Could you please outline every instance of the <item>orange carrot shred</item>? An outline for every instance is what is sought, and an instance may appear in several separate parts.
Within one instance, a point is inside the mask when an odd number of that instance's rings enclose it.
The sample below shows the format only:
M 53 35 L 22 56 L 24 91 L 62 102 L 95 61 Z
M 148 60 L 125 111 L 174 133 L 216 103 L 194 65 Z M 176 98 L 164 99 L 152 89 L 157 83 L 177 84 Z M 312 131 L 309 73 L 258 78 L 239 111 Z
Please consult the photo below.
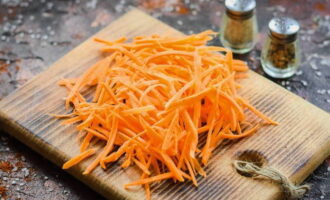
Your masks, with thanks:
M 151 184 L 168 179 L 178 182 L 190 181 L 197 187 L 198 176 L 206 176 L 204 169 L 212 158 L 212 153 L 223 140 L 238 140 L 246 137 L 250 137 L 266 124 L 275 125 L 279 124 L 254 107 L 244 98 L 240 94 L 240 88 L 245 86 L 239 84 L 239 79 L 247 78 L 249 69 L 246 62 L 234 59 L 231 51 L 221 47 L 206 45 L 216 32 L 208 30 L 201 33 L 187 36 L 156 35 L 135 37 L 132 42 L 127 42 L 127 38 L 123 37 L 113 41 L 97 38 L 93 39 L 104 46 L 101 51 L 105 57 L 88 69 L 79 77 L 60 80 L 58 84 L 64 87 L 68 94 L 65 100 L 65 107 L 67 111 L 72 105 L 73 111 L 65 114 L 52 116 L 63 120 L 61 124 L 70 124 L 76 127 L 78 134 L 82 140 L 80 148 L 81 153 L 64 164 L 62 169 L 67 169 L 81 162 L 87 158 L 93 156 L 93 161 L 88 165 L 83 174 L 92 173 L 95 168 L 99 166 L 105 169 L 118 160 L 122 168 L 136 166 L 141 172 L 140 179 L 124 185 L 125 189 L 139 185 L 145 189 L 146 199 L 151 199 Z M 260 121 L 249 117 L 248 112 L 253 113 Z M 94 145 L 103 145 L 98 152 L 94 149 Z M 202 143 L 200 139 L 206 135 L 206 142 Z
M 75 165 L 79 163 L 83 160 L 93 155 L 96 151 L 95 149 L 90 149 L 88 150 L 87 150 L 83 152 L 77 156 L 74 157 L 70 159 L 70 160 L 63 164 L 62 168 L 64 169 L 68 169 Z
M 161 174 L 156 176 L 144 179 L 139 180 L 125 185 L 124 187 L 127 188 L 131 186 L 146 184 L 148 183 L 155 182 L 162 180 L 171 178 L 173 176 L 172 173 L 168 172 L 168 173 Z

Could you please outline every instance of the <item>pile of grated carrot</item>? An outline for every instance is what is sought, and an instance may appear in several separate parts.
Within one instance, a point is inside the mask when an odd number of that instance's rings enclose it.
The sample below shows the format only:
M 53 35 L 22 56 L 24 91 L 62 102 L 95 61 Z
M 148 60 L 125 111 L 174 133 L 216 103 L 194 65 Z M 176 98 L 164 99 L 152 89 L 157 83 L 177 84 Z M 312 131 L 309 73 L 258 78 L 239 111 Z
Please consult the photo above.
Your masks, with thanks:
M 233 59 L 232 52 L 224 48 L 215 46 L 206 46 L 207 42 L 213 38 L 214 32 L 209 31 L 187 36 L 177 37 L 162 36 L 156 35 L 135 37 L 129 44 L 124 37 L 112 42 L 96 38 L 94 40 L 106 46 L 101 50 L 106 56 L 87 70 L 84 74 L 77 78 L 60 80 L 58 84 L 67 88 L 66 108 L 73 106 L 72 113 L 64 115 L 53 115 L 59 118 L 66 118 L 62 124 L 76 124 L 76 128 L 84 137 L 80 148 L 81 154 L 71 159 L 64 164 L 62 168 L 67 169 L 95 154 L 95 158 L 83 173 L 88 174 L 100 165 L 104 170 L 110 163 L 122 160 L 121 167 L 125 168 L 134 165 L 141 170 L 141 179 L 125 185 L 125 188 L 138 185 L 144 186 L 147 199 L 151 198 L 150 184 L 161 180 L 170 179 L 181 182 L 189 180 L 197 186 L 196 175 L 207 176 L 202 166 L 206 166 L 211 156 L 212 152 L 223 140 L 228 139 L 234 140 L 249 136 L 254 133 L 264 124 L 277 124 L 248 103 L 248 101 L 240 96 L 237 91 L 241 86 L 237 83 L 237 79 L 248 77 L 246 73 L 248 68 L 245 62 Z M 252 112 L 262 120 L 258 122 L 249 121 L 246 116 L 247 111 Z M 104 141 L 104 147 L 99 151 L 92 145 L 91 140 L 99 140 Z M 90 101 L 84 93 L 88 89 L 94 90 L 93 97 Z M 206 134 L 206 142 L 200 139 L 202 134 Z

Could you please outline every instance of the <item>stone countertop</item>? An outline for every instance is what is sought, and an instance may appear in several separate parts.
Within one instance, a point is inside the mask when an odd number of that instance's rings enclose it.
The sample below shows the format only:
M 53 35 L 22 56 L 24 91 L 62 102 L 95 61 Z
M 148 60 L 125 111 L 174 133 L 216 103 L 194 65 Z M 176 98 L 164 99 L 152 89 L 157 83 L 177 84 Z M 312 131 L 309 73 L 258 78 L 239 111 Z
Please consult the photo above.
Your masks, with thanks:
M 87 38 L 101 29 L 126 12 L 132 6 L 137 7 L 175 28 L 188 34 L 199 32 L 206 29 L 219 30 L 221 16 L 224 10 L 223 1 L 203 0 L 112 0 L 105 1 L 97 0 L 69 0 L 65 1 L 47 0 L 0 0 L 0 100 L 49 66 Z M 265 37 L 268 21 L 274 16 L 291 16 L 298 20 L 301 25 L 300 38 L 302 54 L 302 60 L 301 67 L 293 78 L 286 80 L 273 80 L 273 81 L 326 111 L 330 112 L 330 0 L 258 0 L 257 5 L 257 15 L 259 27 L 258 43 L 253 51 L 243 57 L 254 71 L 264 75 L 260 67 L 260 55 L 261 45 Z M 96 193 L 13 138 L 6 133 L 0 132 L 0 199 L 29 199 L 33 200 L 42 199 L 104 199 Z M 303 200 L 330 199 L 330 159 L 328 159 L 304 182 L 312 184 L 312 190 L 304 196 Z

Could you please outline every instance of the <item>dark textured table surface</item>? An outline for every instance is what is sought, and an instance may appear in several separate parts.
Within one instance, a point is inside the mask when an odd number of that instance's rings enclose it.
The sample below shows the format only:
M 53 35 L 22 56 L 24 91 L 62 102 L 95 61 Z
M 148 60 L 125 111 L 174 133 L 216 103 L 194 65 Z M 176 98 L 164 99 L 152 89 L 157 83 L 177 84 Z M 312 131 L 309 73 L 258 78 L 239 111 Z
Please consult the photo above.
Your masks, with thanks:
M 0 0 L 0 99 L 5 97 L 34 76 L 44 70 L 54 62 L 87 38 L 98 31 L 123 14 L 132 6 L 138 7 L 157 18 L 187 34 L 195 33 L 207 29 L 219 30 L 220 20 L 224 10 L 223 1 L 207 0 L 110 0 L 106 1 L 96 0 L 61 0 L 56 1 L 36 0 Z M 302 53 L 302 59 L 301 68 L 293 78 L 286 80 L 274 80 L 275 82 L 328 112 L 330 111 L 330 0 L 259 0 L 257 4 L 257 14 L 259 26 L 259 41 L 255 49 L 249 54 L 242 57 L 249 62 L 251 68 L 264 76 L 260 66 L 260 51 L 267 27 L 267 22 L 274 16 L 284 15 L 293 17 L 299 21 L 301 25 L 300 37 Z M 4 132 L 0 132 L 0 199 L 104 199 L 81 183 Z M 325 199 L 330 199 L 330 159 L 327 159 L 305 182 L 313 185 L 311 191 L 305 195 L 304 200 Z

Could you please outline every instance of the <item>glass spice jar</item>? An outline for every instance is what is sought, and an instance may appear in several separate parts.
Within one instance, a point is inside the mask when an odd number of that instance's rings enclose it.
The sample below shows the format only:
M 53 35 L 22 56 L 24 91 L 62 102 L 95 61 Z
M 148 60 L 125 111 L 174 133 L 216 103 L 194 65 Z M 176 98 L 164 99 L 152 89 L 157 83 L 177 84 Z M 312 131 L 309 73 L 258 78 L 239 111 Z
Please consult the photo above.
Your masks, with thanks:
M 269 31 L 268 36 L 263 47 L 261 55 L 261 61 L 262 67 L 266 74 L 274 78 L 288 78 L 293 76 L 299 66 L 300 62 L 300 53 L 299 42 L 297 38 L 297 35 L 300 28 L 298 22 L 292 18 L 284 17 L 279 17 L 277 18 L 273 18 L 269 23 Z
M 225 47 L 231 50 L 235 53 L 239 54 L 243 54 L 249 52 L 254 46 L 256 42 L 257 30 L 258 32 L 257 22 L 255 14 L 255 10 L 256 4 L 255 0 L 226 0 L 225 3 L 226 12 L 223 16 L 222 21 L 220 33 L 220 39 L 224 47 Z

